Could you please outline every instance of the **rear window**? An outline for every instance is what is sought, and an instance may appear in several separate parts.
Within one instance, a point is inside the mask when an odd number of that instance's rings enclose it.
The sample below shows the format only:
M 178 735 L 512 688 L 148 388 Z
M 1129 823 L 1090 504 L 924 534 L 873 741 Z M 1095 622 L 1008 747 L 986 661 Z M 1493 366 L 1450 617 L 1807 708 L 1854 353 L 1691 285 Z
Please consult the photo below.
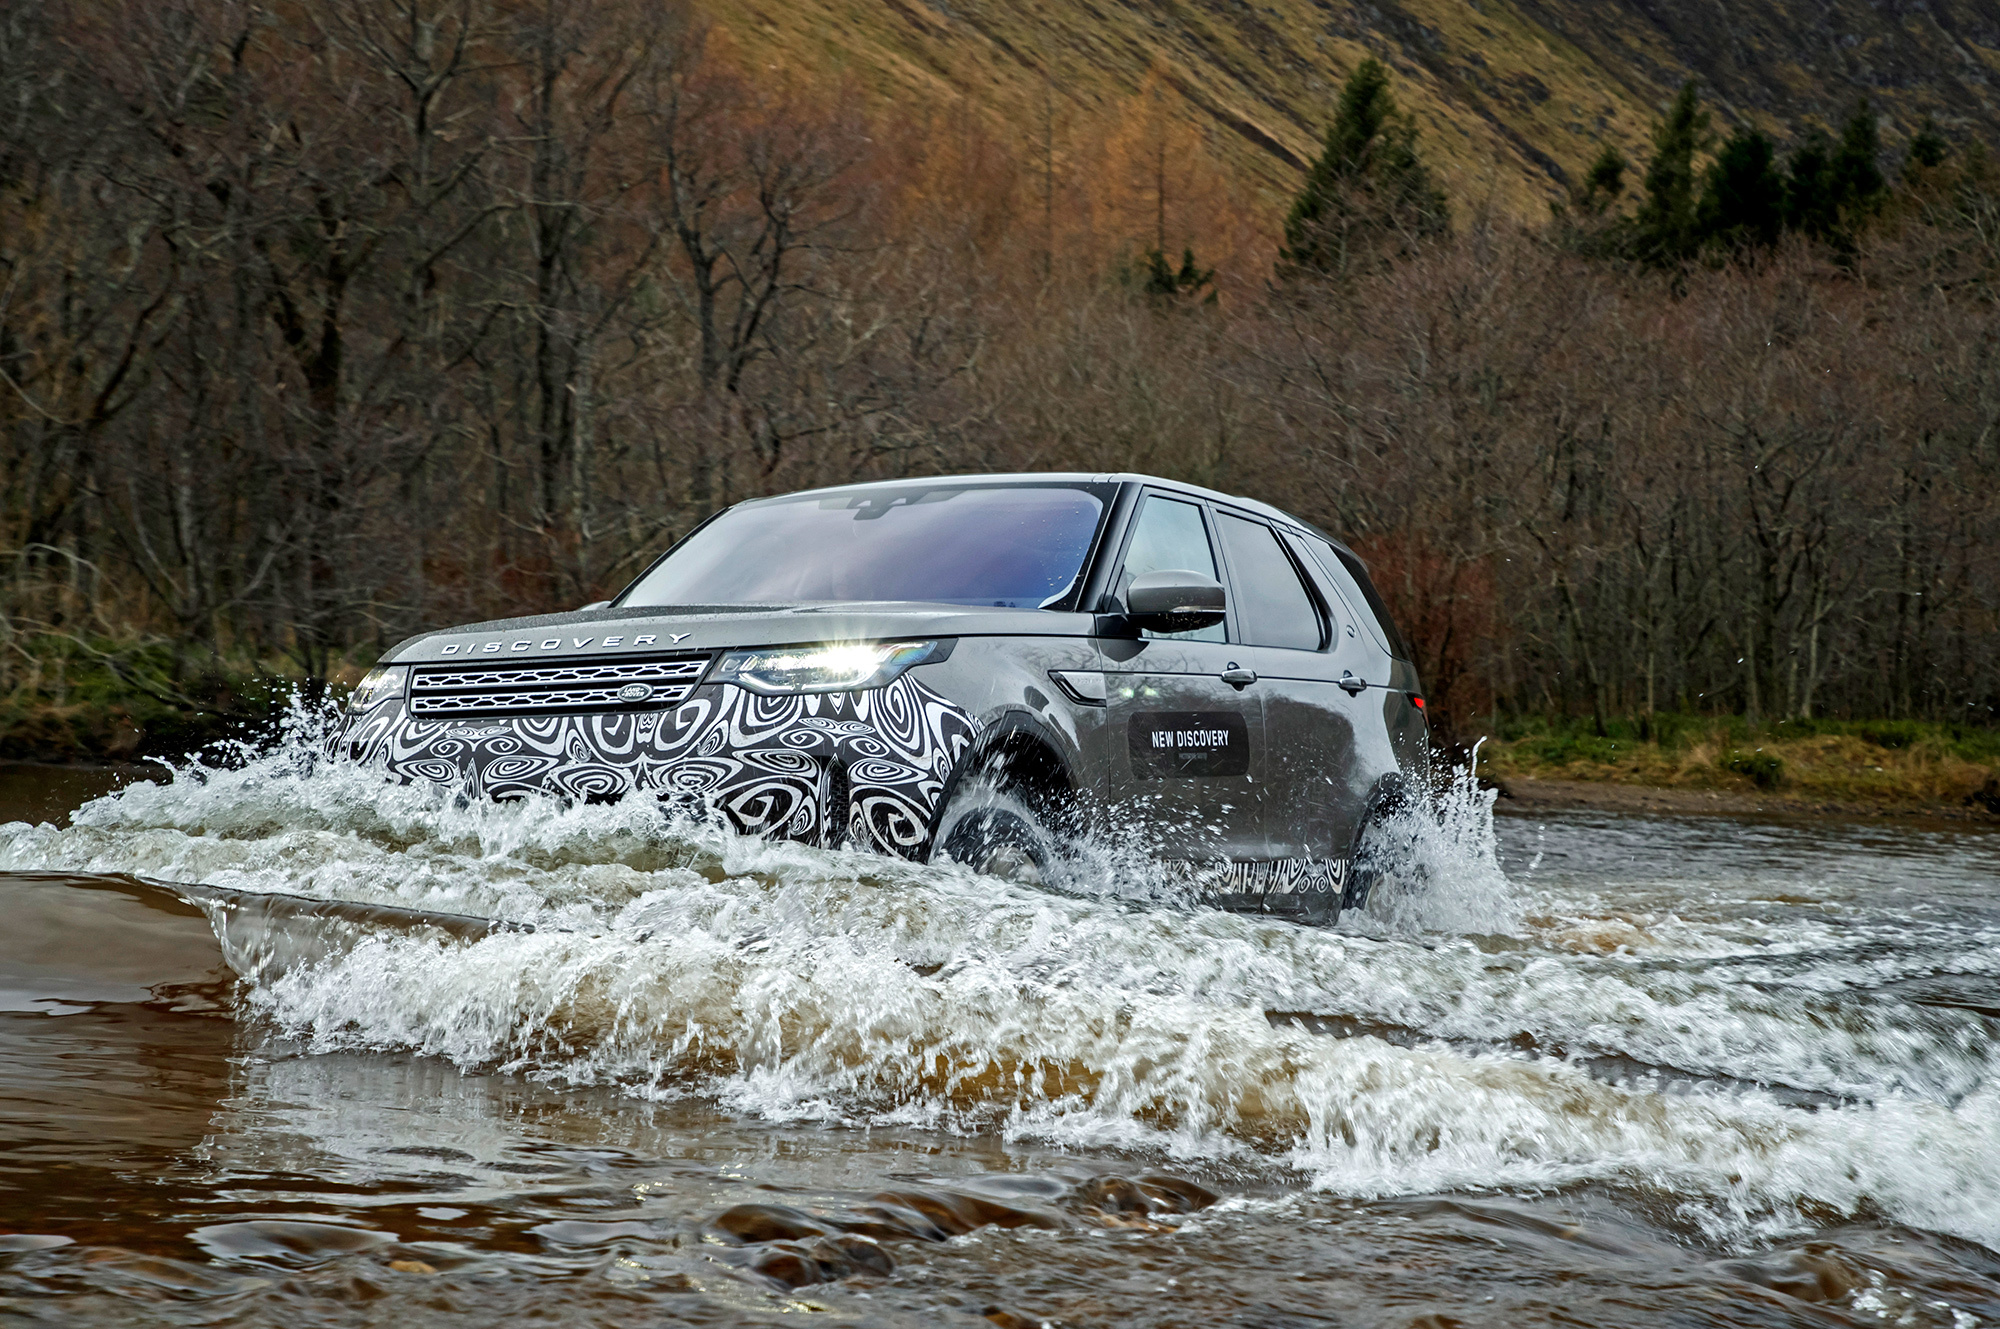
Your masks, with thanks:
M 1246 644 L 1315 651 L 1325 645 L 1324 627 L 1316 604 L 1274 531 L 1267 525 L 1222 512 L 1219 523 L 1228 560 L 1238 624 Z
M 1372 620 L 1378 640 L 1394 657 L 1407 661 L 1413 660 L 1413 653 L 1398 631 L 1392 618 L 1359 559 L 1349 552 L 1338 548 L 1323 539 L 1308 534 L 1301 537 L 1303 543 L 1334 581 L 1336 586 L 1352 601 L 1357 593 L 1366 606 L 1366 616 Z

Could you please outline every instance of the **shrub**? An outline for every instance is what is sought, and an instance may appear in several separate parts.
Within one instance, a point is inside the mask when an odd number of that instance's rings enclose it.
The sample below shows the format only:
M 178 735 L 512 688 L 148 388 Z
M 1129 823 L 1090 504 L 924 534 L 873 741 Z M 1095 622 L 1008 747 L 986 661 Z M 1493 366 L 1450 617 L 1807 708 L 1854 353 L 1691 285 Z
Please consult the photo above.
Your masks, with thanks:
M 1720 763 L 1724 769 L 1734 773 L 1749 776 L 1758 788 L 1775 790 L 1783 781 L 1783 762 L 1779 757 L 1761 751 L 1747 752 L 1732 749 L 1724 754 Z

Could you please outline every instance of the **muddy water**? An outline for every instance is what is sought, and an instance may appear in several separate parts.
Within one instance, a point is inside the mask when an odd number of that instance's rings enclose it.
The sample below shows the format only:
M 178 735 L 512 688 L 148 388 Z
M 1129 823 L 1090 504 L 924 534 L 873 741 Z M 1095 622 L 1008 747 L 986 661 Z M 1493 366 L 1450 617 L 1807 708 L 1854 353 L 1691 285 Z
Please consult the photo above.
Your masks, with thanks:
M 1070 897 L 939 871 L 662 827 L 648 808 L 460 805 L 309 763 L 302 749 L 89 801 L 66 822 L 0 826 L 0 1323 L 169 1324 L 745 1323 L 1173 1325 L 1718 1324 L 2000 1324 L 2000 837 L 1975 833 L 1575 814 L 1498 820 L 1464 791 L 1418 837 L 1408 878 L 1332 933 L 1191 908 L 1134 861 L 1107 856 Z

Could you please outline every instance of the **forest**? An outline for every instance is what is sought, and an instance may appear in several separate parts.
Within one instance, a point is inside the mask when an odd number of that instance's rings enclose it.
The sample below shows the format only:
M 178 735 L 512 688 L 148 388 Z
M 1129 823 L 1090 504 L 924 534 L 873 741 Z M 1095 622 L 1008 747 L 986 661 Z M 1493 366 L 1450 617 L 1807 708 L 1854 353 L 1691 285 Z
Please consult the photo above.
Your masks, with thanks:
M 0 755 L 129 755 L 182 749 L 266 708 L 280 688 L 342 686 L 400 637 L 431 626 L 572 607 L 610 594 L 703 516 L 747 497 L 867 478 L 1009 470 L 1139 470 L 1266 499 L 1348 541 L 1368 562 L 1418 656 L 1441 737 L 1519 715 L 1645 726 L 1657 715 L 1925 720 L 1991 729 L 2000 718 L 2000 166 L 1960 129 L 1888 123 L 1863 102 L 1839 126 L 1728 124 L 1691 83 L 1661 114 L 1647 161 L 1606 150 L 1546 217 L 1520 218 L 1438 188 L 1385 68 L 1364 62 L 1328 110 L 1325 150 L 1286 201 L 1256 195 L 1218 165 L 1210 143 L 1162 110 L 1166 79 L 1085 116 L 1051 84 L 1041 115 L 1000 134 L 962 107 L 882 108 L 834 79 L 767 67 L 693 9 L 657 0 L 14 0 L 0 25 Z

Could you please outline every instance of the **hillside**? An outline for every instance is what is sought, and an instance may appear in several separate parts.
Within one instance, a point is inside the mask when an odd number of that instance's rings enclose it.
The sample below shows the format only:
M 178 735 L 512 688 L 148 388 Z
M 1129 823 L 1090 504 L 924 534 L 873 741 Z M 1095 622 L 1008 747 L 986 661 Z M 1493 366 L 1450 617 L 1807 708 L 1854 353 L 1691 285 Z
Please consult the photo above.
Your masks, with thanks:
M 1106 116 L 1145 86 L 1164 89 L 1171 115 L 1200 129 L 1227 170 L 1272 205 L 1291 193 L 1300 164 L 1313 154 L 1340 80 L 1370 53 L 1391 64 L 1400 101 L 1417 116 L 1428 152 L 1461 210 L 1489 199 L 1503 211 L 1535 217 L 1607 139 L 1638 156 L 1658 108 L 1688 74 L 1697 75 L 1724 123 L 1747 119 L 1782 136 L 1810 117 L 1832 123 L 1864 92 L 1883 109 L 1885 141 L 1894 148 L 1927 113 L 1950 133 L 2000 137 L 2000 9 L 1980 0 L 1837 0 L 1809 5 L 1783 0 L 1380 0 L 709 0 L 709 13 L 745 55 L 799 73 L 845 77 L 871 97 L 921 113 L 965 104 L 983 115 L 997 133 L 1040 144 L 1048 122 Z
M 0 46 L 0 476 L 0 756 L 161 755 L 269 724 L 293 680 L 315 696 L 417 629 L 570 607 L 612 594 L 674 538 L 737 499 L 894 475 L 1139 470 L 1267 499 L 1346 537 L 1369 562 L 1416 652 L 1436 733 L 1470 739 L 1504 724 L 1528 775 L 1631 764 L 1707 791 L 1773 779 L 1843 802 L 1901 768 L 1933 798 L 1979 794 L 2000 695 L 2000 159 L 1927 140 L 1921 170 L 1899 170 L 1921 116 L 2000 146 L 1989 86 L 1998 44 L 1949 0 L 1893 21 L 1823 3 L 1803 29 L 1782 30 L 1783 0 L 1673 11 L 1599 0 L 1589 27 L 1580 0 L 1398 0 L 1407 10 L 1308 8 L 1309 0 L 1223 0 L 1157 13 L 1110 0 L 780 0 L 414 0 L 394 42 L 366 18 L 407 2 L 258 7 L 103 2 L 13 7 Z M 1370 233 L 1339 281 L 1273 282 L 1278 230 L 1344 78 L 1381 55 L 1462 224 L 1420 245 Z M 1692 66 L 1722 127 L 1751 114 L 1783 140 L 1876 96 L 1891 189 L 1866 189 L 1865 134 L 1791 189 L 1752 142 L 1755 168 L 1645 224 L 1476 225 L 1481 207 L 1534 220 L 1608 138 L 1643 159 L 1651 122 Z M 1688 182 L 1701 154 L 1687 134 L 1664 180 Z M 1940 725 L 1931 747 L 1878 722 Z

